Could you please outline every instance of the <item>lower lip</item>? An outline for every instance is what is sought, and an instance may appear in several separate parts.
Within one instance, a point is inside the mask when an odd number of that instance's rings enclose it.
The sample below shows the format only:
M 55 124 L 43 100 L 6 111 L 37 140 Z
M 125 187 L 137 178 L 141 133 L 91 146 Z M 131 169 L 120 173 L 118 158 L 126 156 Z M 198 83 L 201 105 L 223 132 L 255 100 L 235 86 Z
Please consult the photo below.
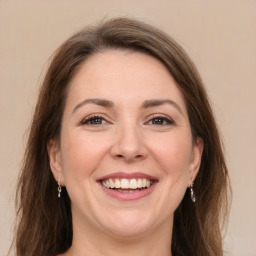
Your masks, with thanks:
M 116 190 L 112 189 L 109 189 L 105 187 L 99 182 L 100 185 L 103 190 L 107 195 L 112 197 L 118 200 L 123 201 L 138 200 L 147 196 L 152 193 L 152 192 L 156 186 L 157 182 L 156 181 L 153 185 L 146 189 L 135 192 L 120 192 Z

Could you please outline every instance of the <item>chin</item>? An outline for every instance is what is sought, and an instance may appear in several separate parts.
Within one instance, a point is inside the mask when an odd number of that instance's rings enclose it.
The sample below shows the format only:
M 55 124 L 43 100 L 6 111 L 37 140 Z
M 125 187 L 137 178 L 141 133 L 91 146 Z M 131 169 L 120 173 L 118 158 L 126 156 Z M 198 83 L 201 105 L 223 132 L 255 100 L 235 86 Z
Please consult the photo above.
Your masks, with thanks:
M 139 236 L 146 233 L 146 232 L 151 231 L 150 230 L 155 222 L 149 217 L 151 216 L 146 216 L 142 214 L 136 213 L 118 213 L 120 214 L 110 216 L 113 218 L 108 218 L 108 222 L 103 224 L 103 228 L 106 230 L 110 233 L 117 236 L 125 238 L 130 238 L 135 236 Z

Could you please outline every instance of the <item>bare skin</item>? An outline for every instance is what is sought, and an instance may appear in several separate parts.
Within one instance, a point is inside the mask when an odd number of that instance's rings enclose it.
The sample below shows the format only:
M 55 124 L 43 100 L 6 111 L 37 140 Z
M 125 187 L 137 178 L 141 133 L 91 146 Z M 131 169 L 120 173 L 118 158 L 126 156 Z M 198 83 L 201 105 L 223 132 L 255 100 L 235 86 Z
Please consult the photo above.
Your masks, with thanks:
M 181 201 L 187 188 L 196 177 L 200 165 L 203 148 L 203 142 L 199 139 L 193 142 L 190 127 L 188 115 L 183 97 L 170 74 L 161 62 L 150 56 L 140 53 L 116 50 L 110 50 L 105 52 L 95 54 L 83 63 L 71 81 L 63 117 L 60 143 L 53 140 L 49 142 L 48 147 L 51 169 L 56 180 L 61 180 L 61 185 L 66 187 L 71 200 L 71 204 L 73 227 L 73 240 L 71 248 L 63 255 L 88 256 L 116 255 L 151 256 L 171 256 L 171 248 L 173 217 L 174 213 Z M 129 194 L 125 188 L 110 188 L 107 182 L 123 181 L 121 177 L 128 177 L 128 187 L 134 180 L 139 184 L 140 177 L 153 177 L 148 179 L 152 187 L 134 190 Z M 105 178 L 109 174 L 112 180 Z

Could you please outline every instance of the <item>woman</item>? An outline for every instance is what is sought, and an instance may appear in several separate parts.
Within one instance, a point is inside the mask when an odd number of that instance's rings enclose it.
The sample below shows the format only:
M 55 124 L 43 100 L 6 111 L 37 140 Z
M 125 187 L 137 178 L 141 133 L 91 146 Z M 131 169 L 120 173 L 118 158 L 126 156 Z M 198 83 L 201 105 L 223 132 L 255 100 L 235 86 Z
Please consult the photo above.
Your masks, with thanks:
M 196 68 L 180 46 L 172 39 L 159 30 L 141 22 L 125 18 L 115 18 L 94 27 L 87 27 L 67 40 L 55 53 L 41 89 L 32 124 L 17 192 L 18 212 L 18 224 L 16 240 L 17 256 L 42 255 L 153 255 L 192 256 L 223 255 L 221 232 L 221 224 L 227 213 L 227 198 L 228 174 L 217 129 L 204 87 Z

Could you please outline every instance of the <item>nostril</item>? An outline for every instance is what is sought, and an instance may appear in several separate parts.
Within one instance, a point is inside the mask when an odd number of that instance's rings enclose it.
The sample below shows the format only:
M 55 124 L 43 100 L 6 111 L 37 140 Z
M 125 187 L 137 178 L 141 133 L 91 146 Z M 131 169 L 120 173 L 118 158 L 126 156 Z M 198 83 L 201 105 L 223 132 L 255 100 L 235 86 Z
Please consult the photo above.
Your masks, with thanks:
M 114 156 L 119 159 L 134 160 L 139 160 L 143 158 L 143 155 L 139 154 L 134 156 L 132 155 L 126 155 L 118 154 Z

